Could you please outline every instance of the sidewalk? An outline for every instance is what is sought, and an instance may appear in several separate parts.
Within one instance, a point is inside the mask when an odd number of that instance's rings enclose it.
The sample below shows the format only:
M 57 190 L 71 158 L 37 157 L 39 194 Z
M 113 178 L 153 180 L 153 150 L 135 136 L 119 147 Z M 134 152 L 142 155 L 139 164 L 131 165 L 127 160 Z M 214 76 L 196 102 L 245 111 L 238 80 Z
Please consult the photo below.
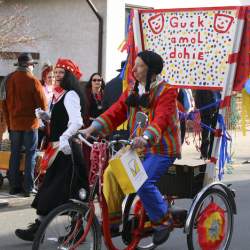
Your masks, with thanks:
M 5 177 L 3 185 L 0 188 L 0 209 L 8 206 L 9 207 L 28 206 L 30 205 L 32 201 L 34 196 L 32 195 L 29 197 L 23 197 L 20 195 L 10 195 L 9 192 L 9 183 L 7 179 Z M 8 138 L 8 134 L 7 131 L 6 131 L 3 136 L 3 140 L 4 139 Z M 6 172 L 4 170 L 3 172 L 3 176 L 5 176 Z
M 29 206 L 31 203 L 34 197 L 32 194 L 30 197 L 22 197 L 22 195 L 10 195 L 9 192 L 9 185 L 8 180 L 4 179 L 4 183 L 2 187 L 0 187 L 0 209 L 8 206 L 9 207 Z
M 229 141 L 228 144 L 228 151 L 231 156 L 232 156 L 233 164 L 234 165 L 236 166 L 250 160 L 250 130 L 248 130 L 246 136 L 243 136 L 241 131 L 237 130 L 239 131 L 228 131 L 232 138 L 232 145 Z M 196 149 L 194 144 L 193 143 L 193 139 L 192 134 L 189 139 L 190 144 L 188 146 L 185 142 L 182 148 L 182 158 L 178 163 L 191 165 L 196 164 L 204 163 L 204 161 L 199 159 L 200 155 L 200 154 Z
M 237 175 L 239 178 L 245 179 L 243 174 L 238 175 L 236 173 L 241 172 L 240 167 L 244 166 L 244 168 L 250 168 L 250 129 L 245 137 L 242 135 L 241 131 L 233 132 L 229 133 L 232 137 L 232 141 L 233 141 L 231 149 L 229 147 L 229 151 L 232 156 L 232 163 L 230 166 L 230 170 L 226 165 L 225 172 L 225 180 L 230 179 Z M 30 206 L 34 196 L 26 198 L 21 196 L 22 195 L 17 195 L 13 196 L 8 194 L 9 185 L 8 180 L 4 179 L 4 185 L 0 189 L 0 209 L 7 206 L 11 207 L 24 206 Z M 176 161 L 176 164 L 197 165 L 202 164 L 205 162 L 199 158 L 200 154 L 196 149 L 193 143 L 193 138 L 189 137 L 190 145 L 184 144 L 182 150 L 182 159 Z M 229 169 L 231 172 L 229 173 Z

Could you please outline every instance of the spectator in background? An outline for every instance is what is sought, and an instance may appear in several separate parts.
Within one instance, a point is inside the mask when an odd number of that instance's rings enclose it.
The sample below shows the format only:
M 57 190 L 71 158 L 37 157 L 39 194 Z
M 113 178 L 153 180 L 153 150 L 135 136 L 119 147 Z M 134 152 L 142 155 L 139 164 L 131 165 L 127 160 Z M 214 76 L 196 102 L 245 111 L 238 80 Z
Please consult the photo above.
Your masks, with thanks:
M 105 83 L 104 82 L 102 76 L 98 73 L 93 73 L 90 78 L 85 88 L 85 92 L 87 103 L 86 107 L 87 113 L 88 114 L 86 114 L 88 118 L 86 120 L 89 124 L 85 124 L 88 126 L 91 122 L 103 112 L 103 108 L 102 104 L 103 100 Z
M 120 73 L 116 76 L 116 77 L 110 80 L 105 86 L 104 90 L 103 105 L 103 111 L 106 111 L 112 104 L 116 102 L 121 95 L 123 91 L 123 80 L 121 74 L 122 71 L 126 63 L 126 61 L 122 61 L 121 64 L 121 68 L 116 71 Z
M 47 102 L 48 106 L 49 110 L 50 110 L 52 101 L 53 93 L 54 78 L 53 65 L 49 64 L 50 63 L 45 63 L 42 68 L 41 77 L 42 78 L 41 82 L 43 86 L 44 91 L 47 98 L 48 104 Z M 45 123 L 41 121 L 40 124 L 40 126 L 38 132 L 38 149 L 41 149 L 42 142 L 45 135 L 46 136 L 48 133 L 46 123 L 45 121 Z
M 188 113 L 193 110 L 195 105 L 194 103 L 194 99 L 192 93 L 193 92 L 189 89 L 184 89 L 180 88 L 179 91 L 177 98 L 178 102 L 178 107 L 179 111 L 186 113 Z M 186 119 L 180 119 L 181 138 L 181 143 L 183 144 L 185 138 L 186 128 Z M 182 116 L 181 118 L 183 118 Z
M 210 104 L 212 104 L 219 100 L 220 100 L 221 96 L 219 91 L 205 90 L 196 90 L 194 95 L 195 105 L 197 109 L 203 108 L 204 107 Z M 200 151 L 201 153 L 200 159 L 210 159 L 212 151 L 214 138 L 214 133 L 210 131 L 206 128 L 202 128 L 201 145 Z M 215 129 L 216 127 L 217 119 L 217 115 L 219 110 L 219 106 L 214 105 L 213 107 L 207 108 L 203 110 L 200 110 L 201 122 L 208 126 L 209 127 Z
M 3 101 L 5 116 L 10 134 L 11 146 L 11 152 L 9 166 L 10 194 L 13 195 L 24 191 L 24 196 L 29 196 L 33 189 L 34 183 L 34 173 L 36 150 L 37 146 L 39 121 L 35 115 L 35 109 L 39 107 L 47 111 L 47 100 L 40 82 L 33 74 L 34 65 L 37 63 L 32 58 L 31 53 L 22 53 L 18 58 L 18 63 L 13 65 L 18 66 L 16 71 L 9 76 L 5 84 L 6 94 L 6 99 Z M 21 148 L 23 144 L 25 147 L 25 160 L 24 183 L 22 188 L 21 176 L 19 170 Z
M 103 106 L 103 111 L 105 111 L 114 103 L 118 100 L 121 95 L 123 91 L 123 80 L 121 74 L 122 71 L 125 66 L 126 62 L 127 61 L 122 61 L 121 64 L 121 68 L 117 70 L 119 73 L 118 75 L 106 84 L 104 89 Z M 120 135 L 118 136 L 122 139 L 127 139 L 129 136 L 129 131 L 127 128 L 127 123 L 125 123 L 118 127 L 116 131 L 115 131 L 111 134 L 110 139 L 111 139 L 116 135 Z
M 3 139 L 3 135 L 5 132 L 7 128 L 6 120 L 5 119 L 3 109 L 3 104 L 1 100 L 0 103 L 0 147 L 1 145 L 1 143 Z M 1 148 L 0 149 L 1 151 Z
M 45 93 L 46 96 L 48 101 L 48 106 L 49 108 L 52 100 L 53 94 L 53 86 L 55 81 L 53 69 L 53 65 L 49 64 L 50 63 L 45 63 L 42 68 L 42 78 L 41 82 L 43 86 Z

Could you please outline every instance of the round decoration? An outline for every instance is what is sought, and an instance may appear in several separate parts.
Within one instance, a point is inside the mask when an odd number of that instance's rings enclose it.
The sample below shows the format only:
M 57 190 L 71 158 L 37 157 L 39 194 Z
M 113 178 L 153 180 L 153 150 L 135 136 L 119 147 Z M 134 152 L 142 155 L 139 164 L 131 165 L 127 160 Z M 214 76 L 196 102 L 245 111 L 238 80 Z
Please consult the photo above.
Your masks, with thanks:
M 219 207 L 216 203 L 213 202 L 208 205 L 203 211 L 201 215 L 198 220 L 197 230 L 198 236 L 198 241 L 200 246 L 202 250 L 218 250 L 222 241 L 223 241 L 225 234 L 224 225 L 225 227 L 225 213 L 223 209 Z

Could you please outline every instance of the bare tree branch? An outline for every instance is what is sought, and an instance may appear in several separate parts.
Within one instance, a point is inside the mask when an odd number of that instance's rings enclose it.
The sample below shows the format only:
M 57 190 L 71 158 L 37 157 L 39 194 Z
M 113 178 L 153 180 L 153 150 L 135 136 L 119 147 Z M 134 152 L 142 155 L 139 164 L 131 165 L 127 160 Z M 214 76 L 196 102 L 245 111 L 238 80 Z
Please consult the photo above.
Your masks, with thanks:
M 35 41 L 45 37 L 46 36 L 41 36 L 37 37 L 33 36 L 30 32 L 30 23 L 29 19 L 25 13 L 26 12 L 28 8 L 24 6 L 20 5 L 15 5 L 13 9 L 13 13 L 12 13 L 8 16 L 1 16 L 0 19 L 0 50 L 2 51 L 8 49 L 9 49 L 14 46 L 20 44 L 24 44 L 33 45 Z M 0 0 L 0 5 L 3 4 L 2 0 L 1 2 Z

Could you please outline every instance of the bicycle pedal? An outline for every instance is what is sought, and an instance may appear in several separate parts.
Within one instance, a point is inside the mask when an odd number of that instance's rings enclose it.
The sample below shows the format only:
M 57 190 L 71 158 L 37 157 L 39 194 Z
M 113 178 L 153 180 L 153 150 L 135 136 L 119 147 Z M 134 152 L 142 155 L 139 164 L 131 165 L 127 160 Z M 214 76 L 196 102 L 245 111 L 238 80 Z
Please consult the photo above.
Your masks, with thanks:
M 119 231 L 115 232 L 111 232 L 111 237 L 114 238 L 120 236 L 121 236 L 121 232 Z
M 119 227 L 115 228 L 117 227 L 111 227 L 110 230 L 110 236 L 113 238 L 120 236 L 122 234 L 120 230 L 119 231 Z M 103 234 L 103 227 L 102 229 L 102 236 Z
M 178 224 L 184 224 L 186 220 L 187 216 L 187 210 L 182 208 L 175 207 L 171 207 L 170 209 L 169 207 L 169 212 L 170 212 L 173 218 L 173 221 Z

